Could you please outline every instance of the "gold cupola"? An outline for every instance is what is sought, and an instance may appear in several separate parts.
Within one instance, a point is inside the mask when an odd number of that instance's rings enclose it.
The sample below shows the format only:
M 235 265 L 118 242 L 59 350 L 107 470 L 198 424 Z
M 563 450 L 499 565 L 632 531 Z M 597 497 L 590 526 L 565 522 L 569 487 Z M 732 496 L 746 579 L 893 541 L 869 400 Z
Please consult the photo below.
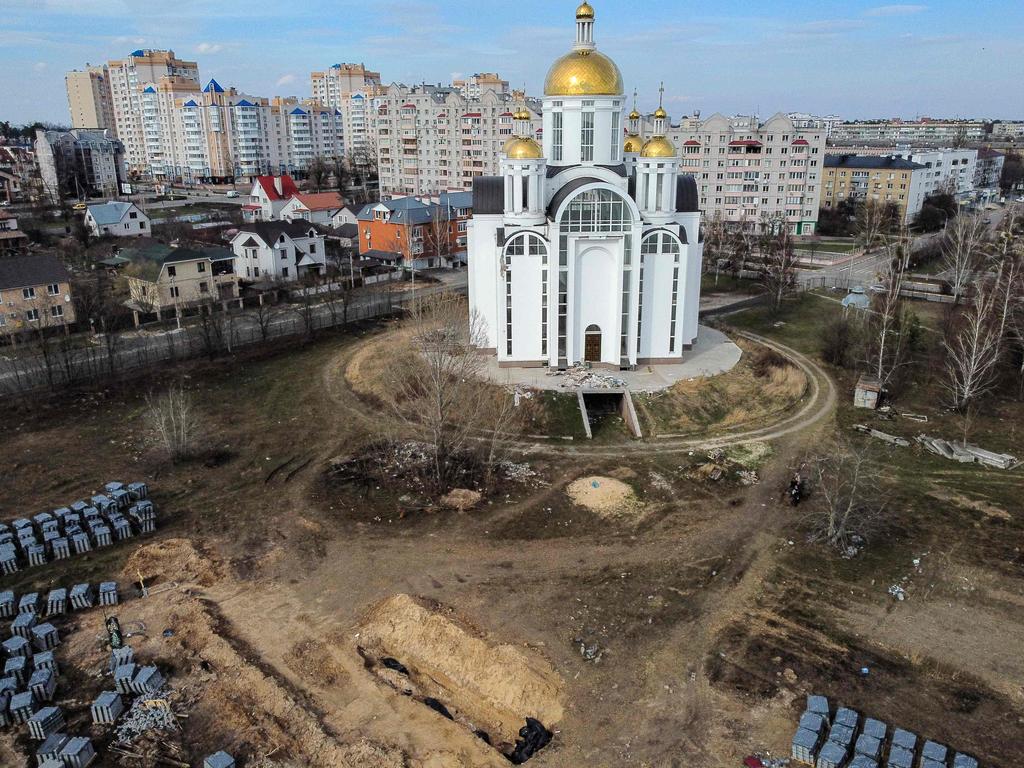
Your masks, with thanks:
M 633 100 L 633 107 L 628 116 L 628 125 L 627 134 L 624 141 L 623 150 L 624 154 L 639 154 L 643 145 L 643 141 L 639 135 L 640 131 L 639 122 L 642 116 L 637 109 L 637 93 L 634 89 Z
M 666 138 L 667 128 L 667 113 L 663 108 L 664 84 L 662 83 L 660 88 L 659 106 L 654 114 L 654 123 L 653 136 L 643 146 L 641 150 L 641 158 L 668 158 L 676 156 L 676 149 L 673 143 Z
M 576 9 L 576 40 L 572 50 L 555 61 L 549 70 L 545 81 L 544 92 L 546 96 L 622 95 L 623 91 L 623 79 L 618 67 L 610 58 L 597 51 L 594 43 L 593 30 L 596 16 L 593 7 L 586 1 Z
M 522 160 L 527 159 L 539 159 L 543 157 L 543 150 L 535 140 L 529 136 L 531 114 L 525 105 L 521 105 L 513 112 L 514 128 L 514 134 L 503 144 L 502 153 L 510 159 Z

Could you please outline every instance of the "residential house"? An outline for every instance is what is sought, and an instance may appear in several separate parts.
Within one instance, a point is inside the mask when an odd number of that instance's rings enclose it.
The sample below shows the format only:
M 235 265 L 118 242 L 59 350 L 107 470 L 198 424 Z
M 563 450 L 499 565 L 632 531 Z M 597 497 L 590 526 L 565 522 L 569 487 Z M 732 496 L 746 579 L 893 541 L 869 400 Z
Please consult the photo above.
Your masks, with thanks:
M 28 236 L 18 228 L 18 221 L 15 215 L 0 209 L 0 257 L 15 255 L 23 251 L 28 245 Z
M 288 175 L 267 175 L 256 178 L 249 196 L 249 203 L 243 205 L 243 216 L 246 222 L 271 221 L 277 220 L 284 207 L 299 191 L 292 177 Z
M 62 198 L 84 199 L 90 197 L 112 198 L 121 193 L 127 179 L 124 146 L 108 129 L 73 129 L 69 131 L 36 129 L 35 152 L 38 163 L 40 178 L 45 195 L 55 204 Z
M 424 202 L 411 196 L 365 205 L 358 217 L 360 254 L 389 260 L 380 254 L 390 254 L 390 259 L 407 268 L 420 269 L 451 266 L 465 260 L 466 229 L 471 213 L 471 192 L 452 194 L 443 194 L 439 199 L 446 202 Z
M 150 219 L 146 213 L 133 203 L 121 201 L 109 201 L 102 204 L 90 204 L 85 215 L 85 224 L 95 236 L 108 235 L 118 237 L 147 237 L 151 235 Z
M 901 157 L 892 156 L 850 155 L 826 155 L 822 179 L 823 185 L 822 206 L 826 208 L 834 207 L 847 200 L 871 202 L 882 204 L 892 203 L 898 207 L 903 221 L 909 224 L 922 206 L 926 195 L 926 174 L 928 170 L 924 165 Z
M 16 196 L 20 196 L 21 192 L 21 182 L 18 176 L 13 172 L 0 168 L 0 200 L 8 202 L 13 202 Z
M 343 208 L 343 201 L 340 194 L 336 192 L 325 192 L 321 193 L 300 193 L 293 195 L 281 210 L 279 218 L 286 221 L 300 220 L 324 226 L 330 226 L 335 213 Z
M 38 178 L 38 173 L 36 159 L 33 153 L 25 147 L 13 145 L 0 145 L 0 199 L 9 202 L 28 194 L 34 180 Z
M 982 148 L 978 150 L 975 172 L 974 185 L 977 190 L 999 189 L 1005 160 L 1005 155 L 989 148 Z
M 0 259 L 0 334 L 15 334 L 39 328 L 65 327 L 75 322 L 76 317 L 72 299 L 69 273 L 62 263 L 53 254 L 36 254 Z
M 135 313 L 136 325 L 144 314 L 156 313 L 159 319 L 166 310 L 176 316 L 183 311 L 209 303 L 220 303 L 225 309 L 230 305 L 238 303 L 239 292 L 238 279 L 234 272 L 234 253 L 228 249 L 197 244 L 183 247 L 176 247 L 153 242 L 141 246 L 122 249 L 117 258 L 127 282 L 131 299 L 129 305 Z
M 330 225 L 333 229 L 338 229 L 345 225 L 351 224 L 355 226 L 358 222 L 358 216 L 363 207 L 362 205 L 347 204 L 333 213 L 331 218 Z
M 249 282 L 292 282 L 312 274 L 321 275 L 326 272 L 326 243 L 325 236 L 316 225 L 298 221 L 266 221 L 242 225 L 230 244 L 235 255 L 235 271 L 240 279 Z

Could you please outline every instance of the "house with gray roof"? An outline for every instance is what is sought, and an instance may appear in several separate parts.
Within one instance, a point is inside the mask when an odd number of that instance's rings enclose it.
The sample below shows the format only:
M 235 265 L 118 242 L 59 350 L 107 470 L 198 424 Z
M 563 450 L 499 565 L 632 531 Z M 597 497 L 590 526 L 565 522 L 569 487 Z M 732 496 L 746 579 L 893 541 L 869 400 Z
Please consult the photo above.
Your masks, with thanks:
M 312 275 L 323 275 L 326 271 L 326 233 L 317 225 L 297 220 L 293 221 L 266 221 L 243 224 L 231 242 L 231 247 L 235 257 L 235 271 L 240 280 L 252 283 L 281 282 L 293 282 Z
M 135 247 L 121 249 L 118 255 L 120 270 L 127 280 L 130 297 L 128 305 L 135 313 L 136 324 L 144 314 L 156 314 L 159 319 L 166 311 L 174 315 L 210 304 L 218 304 L 226 309 L 239 303 L 239 281 L 234 272 L 234 254 L 230 249 L 202 244 L 175 247 L 154 242 Z
M 0 334 L 18 333 L 35 329 L 71 325 L 76 319 L 68 270 L 54 254 L 35 254 L 0 259 Z
M 147 214 L 133 203 L 121 201 L 110 201 L 100 204 L 89 204 L 85 216 L 85 223 L 94 236 L 137 237 L 146 237 L 151 236 L 151 221 Z

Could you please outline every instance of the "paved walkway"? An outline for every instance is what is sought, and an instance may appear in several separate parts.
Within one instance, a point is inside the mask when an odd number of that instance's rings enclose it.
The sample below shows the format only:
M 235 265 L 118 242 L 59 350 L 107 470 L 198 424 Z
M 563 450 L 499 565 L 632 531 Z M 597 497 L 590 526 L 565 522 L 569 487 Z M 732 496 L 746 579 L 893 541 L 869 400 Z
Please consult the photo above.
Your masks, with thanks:
M 716 329 L 700 326 L 697 339 L 692 350 L 684 352 L 681 363 L 643 366 L 634 371 L 595 371 L 598 377 L 605 377 L 617 386 L 619 380 L 633 392 L 652 392 L 667 388 L 682 380 L 712 376 L 731 370 L 740 360 L 742 350 L 724 334 Z M 488 356 L 484 373 L 492 381 L 503 384 L 524 386 L 544 390 L 575 390 L 565 375 L 549 375 L 547 368 L 499 368 L 496 356 Z

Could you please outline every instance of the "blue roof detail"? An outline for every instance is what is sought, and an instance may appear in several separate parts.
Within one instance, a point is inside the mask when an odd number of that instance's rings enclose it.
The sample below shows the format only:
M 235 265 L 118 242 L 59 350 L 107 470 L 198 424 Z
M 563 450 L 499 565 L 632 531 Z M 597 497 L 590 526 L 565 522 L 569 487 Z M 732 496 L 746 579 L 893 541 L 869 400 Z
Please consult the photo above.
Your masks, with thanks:
M 148 86 L 144 89 L 143 93 L 156 93 L 156 89 L 152 86 Z
M 130 56 L 135 57 L 140 57 L 144 56 L 144 51 L 141 49 L 137 49 L 130 54 Z
M 185 107 L 193 107 L 193 108 L 198 106 L 196 102 L 193 100 L 189 100 L 182 105 Z
M 308 113 L 300 108 L 296 108 L 290 113 L 288 114 L 292 115 L 307 115 Z
M 215 79 L 211 79 L 208 84 L 204 90 L 206 92 L 223 93 L 224 91 L 223 87 L 219 85 Z
M 94 204 L 88 206 L 88 211 L 92 216 L 98 225 L 118 224 L 128 211 L 136 206 L 132 203 L 120 201 L 110 201 L 103 204 Z
M 340 110 L 336 109 L 334 114 L 336 115 L 334 116 L 342 116 L 342 112 L 341 114 Z
M 235 104 L 235 106 L 242 107 L 251 107 L 255 105 L 245 99 L 242 99 Z
M 362 94 L 358 93 L 354 93 L 351 98 L 355 99 L 359 99 L 361 100 L 365 98 Z

